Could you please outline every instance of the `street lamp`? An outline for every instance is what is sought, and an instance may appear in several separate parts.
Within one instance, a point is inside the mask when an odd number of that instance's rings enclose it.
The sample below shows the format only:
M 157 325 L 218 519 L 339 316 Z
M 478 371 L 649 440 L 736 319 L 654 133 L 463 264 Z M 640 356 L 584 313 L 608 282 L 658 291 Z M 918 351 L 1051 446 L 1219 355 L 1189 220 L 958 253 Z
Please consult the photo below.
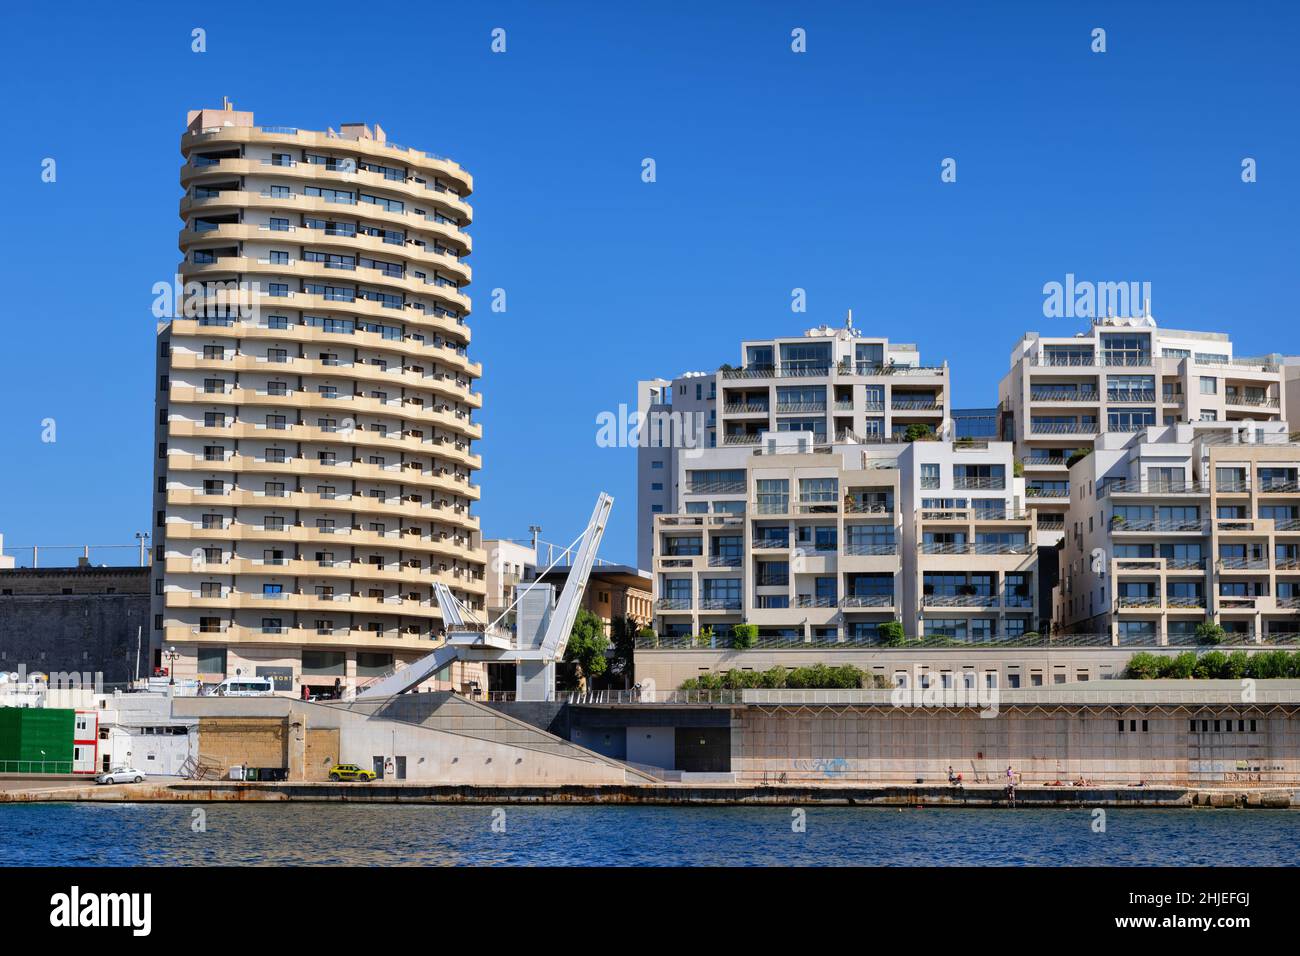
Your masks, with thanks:
M 138 532 L 134 535 L 139 543 L 139 565 L 142 567 L 146 566 L 146 562 L 145 558 L 146 552 L 146 543 L 151 536 L 149 532 Z
M 168 661 L 169 685 L 175 685 L 174 674 L 175 662 L 179 657 L 179 651 L 178 653 L 173 645 L 163 655 Z

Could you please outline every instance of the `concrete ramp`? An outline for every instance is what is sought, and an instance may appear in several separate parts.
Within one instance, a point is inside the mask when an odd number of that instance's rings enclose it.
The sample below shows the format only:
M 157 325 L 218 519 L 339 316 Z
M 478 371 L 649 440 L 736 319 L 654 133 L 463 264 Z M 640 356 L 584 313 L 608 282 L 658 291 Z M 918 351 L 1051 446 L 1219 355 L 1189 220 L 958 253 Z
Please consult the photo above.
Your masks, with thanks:
M 594 752 L 488 706 L 450 692 L 409 693 L 381 700 L 357 700 L 345 706 L 348 713 L 365 716 L 369 721 L 391 721 L 482 741 L 559 757 L 599 763 L 626 774 L 628 782 L 655 782 L 655 777 L 615 759 Z

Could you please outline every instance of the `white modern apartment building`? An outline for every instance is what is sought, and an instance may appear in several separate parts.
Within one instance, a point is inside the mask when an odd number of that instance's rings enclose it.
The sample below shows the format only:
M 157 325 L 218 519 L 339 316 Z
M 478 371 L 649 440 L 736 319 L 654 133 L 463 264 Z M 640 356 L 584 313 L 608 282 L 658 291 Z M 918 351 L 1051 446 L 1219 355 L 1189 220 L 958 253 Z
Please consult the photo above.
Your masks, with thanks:
M 820 326 L 798 336 L 742 342 L 739 366 L 725 365 L 713 372 L 689 372 L 673 380 L 655 379 L 638 383 L 638 410 L 642 424 L 638 460 L 638 564 L 648 568 L 651 559 L 654 515 L 674 513 L 681 503 L 681 488 L 673 483 L 680 472 L 678 458 L 697 459 L 703 449 L 757 447 L 765 433 L 805 433 L 815 448 L 838 443 L 876 444 L 901 441 L 907 433 L 928 430 L 939 435 L 951 418 L 951 392 L 948 365 L 924 366 L 917 346 L 866 335 L 852 325 L 851 314 L 843 328 Z
M 1079 335 L 1046 336 L 1035 332 L 1024 335 L 1011 354 L 1010 370 L 998 387 L 1004 439 L 1014 442 L 1017 459 L 1022 462 L 1027 491 L 1037 504 L 1040 536 L 1045 543 L 1059 542 L 1070 497 L 1069 460 L 1079 450 L 1092 448 L 1095 440 L 1106 434 L 1132 435 L 1147 428 L 1181 422 L 1276 421 L 1283 417 L 1286 398 L 1283 372 L 1277 357 L 1239 358 L 1225 334 L 1161 329 L 1149 318 L 1097 320 Z
M 175 302 L 158 325 L 153 647 L 155 665 L 210 682 L 238 674 L 270 676 L 284 693 L 357 686 L 401 663 L 423 657 L 440 638 L 441 620 L 430 586 L 440 580 L 470 607 L 483 608 L 485 557 L 476 515 L 479 426 L 472 420 L 483 399 L 473 388 L 482 368 L 468 356 L 470 175 L 450 160 L 388 141 L 382 128 L 353 123 L 323 132 L 254 125 L 253 115 L 228 106 L 191 112 L 182 139 L 180 265 L 186 303 Z
M 768 430 L 756 444 L 716 448 L 678 461 L 679 508 L 653 517 L 653 568 L 656 632 L 665 638 L 711 633 L 725 645 L 733 624 L 757 624 L 761 637 L 874 643 L 881 622 L 900 620 L 906 634 L 977 642 L 1036 631 L 1039 617 L 1035 524 L 1025 500 L 1023 481 L 1014 477 L 1011 444 L 1002 442 L 818 443 L 812 434 L 785 434 Z
M 1286 422 L 1250 424 L 1192 423 L 1148 427 L 1132 434 L 1111 433 L 1098 436 L 1094 451 L 1069 468 L 1070 493 L 1055 617 L 1064 630 L 1111 633 L 1119 644 L 1194 643 L 1196 627 L 1209 618 L 1240 639 L 1293 644 L 1300 636 L 1300 443 L 1288 436 Z

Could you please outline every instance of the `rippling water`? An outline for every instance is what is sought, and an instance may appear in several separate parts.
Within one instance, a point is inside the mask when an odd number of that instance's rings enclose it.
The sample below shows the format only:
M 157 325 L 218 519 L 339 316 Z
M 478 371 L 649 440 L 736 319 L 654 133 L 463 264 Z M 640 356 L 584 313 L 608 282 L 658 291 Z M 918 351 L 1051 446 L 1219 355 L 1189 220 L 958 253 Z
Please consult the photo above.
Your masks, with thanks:
M 598 806 L 268 805 L 205 804 L 206 832 L 192 831 L 194 805 L 138 804 L 26 804 L 0 806 L 0 861 L 5 865 L 582 865 L 1233 865 L 1296 865 L 1300 812 L 1272 811 L 1107 809 L 1105 833 L 1094 832 L 1091 810 L 1029 810 L 807 808 L 805 833 L 793 832 L 791 808 Z

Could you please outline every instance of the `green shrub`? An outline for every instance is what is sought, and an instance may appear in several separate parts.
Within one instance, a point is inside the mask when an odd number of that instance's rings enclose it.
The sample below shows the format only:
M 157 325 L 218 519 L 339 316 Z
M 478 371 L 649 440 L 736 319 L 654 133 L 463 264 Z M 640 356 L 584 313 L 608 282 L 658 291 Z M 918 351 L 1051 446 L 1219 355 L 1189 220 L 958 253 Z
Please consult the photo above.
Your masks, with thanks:
M 698 689 L 711 691 L 723 689 L 723 679 L 720 674 L 701 674 L 698 679 Z
M 850 664 L 845 664 L 830 669 L 830 687 L 841 689 L 859 689 L 863 684 L 864 672 L 859 668 Z
M 1252 655 L 1249 660 L 1247 676 L 1256 679 L 1277 679 L 1284 678 L 1290 669 L 1290 654 L 1282 650 L 1273 650 Z
M 736 649 L 746 649 L 754 647 L 757 643 L 758 637 L 758 626 L 753 624 L 737 624 L 732 627 L 732 647 Z
M 1076 463 L 1091 454 L 1092 448 L 1077 448 L 1066 460 L 1067 467 L 1071 467 Z
M 1219 679 L 1225 676 L 1227 668 L 1228 659 L 1227 655 L 1220 651 L 1212 651 L 1199 656 L 1193 668 L 1193 677 L 1200 679 Z
M 1164 657 L 1161 661 L 1159 677 L 1169 679 L 1187 679 L 1191 677 L 1195 667 L 1197 655 L 1191 651 L 1187 651 L 1172 657 Z
M 920 423 L 914 423 L 907 426 L 903 437 L 905 442 L 927 441 L 934 440 L 935 436 L 932 426 Z
M 1221 644 L 1226 635 L 1224 628 L 1209 618 L 1197 625 L 1195 632 L 1197 643 L 1211 645 Z
M 692 677 L 693 678 L 688 678 L 681 683 L 680 688 L 681 690 L 692 691 L 700 689 L 700 683 L 698 678 Z
M 902 624 L 895 619 L 878 625 L 878 635 L 883 646 L 902 646 L 905 642 L 905 634 Z
M 761 674 L 761 687 L 769 689 L 778 689 L 786 687 L 787 669 L 779 665 L 775 665 Z
M 1239 650 L 1232 653 L 1226 657 L 1222 676 L 1227 679 L 1240 679 L 1246 676 L 1249 668 L 1249 656 L 1245 651 Z
M 1147 652 L 1138 652 L 1131 657 L 1126 667 L 1125 676 L 1130 679 L 1153 679 L 1160 675 L 1162 659 L 1157 655 Z

